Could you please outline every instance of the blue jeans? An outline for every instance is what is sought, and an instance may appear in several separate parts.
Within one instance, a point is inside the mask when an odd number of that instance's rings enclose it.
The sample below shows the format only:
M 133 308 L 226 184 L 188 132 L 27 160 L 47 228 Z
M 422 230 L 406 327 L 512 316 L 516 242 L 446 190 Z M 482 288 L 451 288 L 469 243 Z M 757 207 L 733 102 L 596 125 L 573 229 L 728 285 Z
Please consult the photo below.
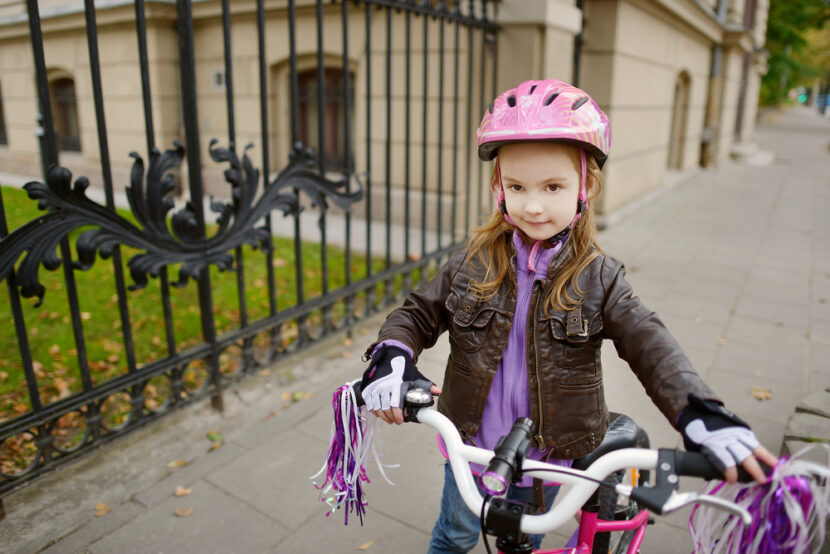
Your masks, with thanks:
M 471 511 L 462 499 L 449 463 L 445 463 L 445 480 L 442 497 L 440 514 L 434 528 L 428 554 L 456 553 L 467 553 L 475 547 L 481 533 L 480 515 Z M 506 499 L 533 502 L 533 487 L 516 487 L 512 486 L 508 491 Z M 545 487 L 545 500 L 546 508 L 550 508 L 559 489 L 558 485 Z M 544 535 L 531 535 L 530 539 L 534 549 L 539 549 Z M 481 493 L 481 487 L 476 478 L 477 485 Z

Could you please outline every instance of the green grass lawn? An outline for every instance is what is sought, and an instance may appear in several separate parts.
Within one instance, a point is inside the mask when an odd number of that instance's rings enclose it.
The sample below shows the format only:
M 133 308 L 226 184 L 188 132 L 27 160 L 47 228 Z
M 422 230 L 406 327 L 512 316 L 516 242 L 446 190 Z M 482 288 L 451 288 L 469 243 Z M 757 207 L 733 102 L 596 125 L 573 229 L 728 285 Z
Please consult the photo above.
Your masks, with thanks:
M 62 267 L 53 272 L 40 267 L 40 280 L 47 290 L 41 307 L 34 307 L 36 299 L 21 299 L 28 339 L 42 405 L 84 390 Z M 99 258 L 88 271 L 74 271 L 92 387 L 128 371 L 119 307 L 113 260 Z M 152 278 L 145 289 L 126 292 L 137 366 L 168 356 L 159 278 Z M 0 423 L 32 409 L 13 323 L 8 287 L 4 284 L 0 289 L 0 318 L 7 324 L 0 338 Z M 176 347 L 178 351 L 202 341 L 197 284 L 192 280 L 183 288 L 170 287 Z M 248 322 L 269 316 L 266 258 L 261 251 L 245 246 L 243 250 L 245 288 Z M 241 326 L 236 272 L 220 272 L 213 266 L 210 272 L 215 323 L 218 334 Z M 273 262 L 277 294 L 277 309 L 282 310 L 297 305 L 294 240 L 276 238 Z M 2 188 L 2 195 L 9 231 L 43 214 L 22 189 Z M 306 300 L 320 295 L 322 290 L 321 250 L 319 244 L 302 245 L 303 283 Z M 328 290 L 333 291 L 345 284 L 345 251 L 328 247 Z M 350 267 L 352 282 L 366 276 L 365 257 L 353 255 Z M 138 251 L 122 246 L 121 253 L 126 284 L 132 284 L 126 262 Z M 163 401 L 162 385 L 151 383 L 146 390 L 152 404 L 155 391 Z M 229 353 L 222 359 L 223 369 L 232 370 L 237 363 Z M 373 263 L 373 273 L 384 269 L 384 259 L 375 259 Z M 70 243 L 75 257 L 75 240 L 82 229 L 70 233 Z M 170 281 L 178 280 L 178 267 L 170 267 Z M 282 338 L 290 342 L 293 330 L 288 324 Z M 343 316 L 343 306 L 335 306 L 334 317 Z M 311 314 L 311 323 L 319 323 L 320 314 Z M 121 216 L 133 220 L 129 212 L 119 211 Z

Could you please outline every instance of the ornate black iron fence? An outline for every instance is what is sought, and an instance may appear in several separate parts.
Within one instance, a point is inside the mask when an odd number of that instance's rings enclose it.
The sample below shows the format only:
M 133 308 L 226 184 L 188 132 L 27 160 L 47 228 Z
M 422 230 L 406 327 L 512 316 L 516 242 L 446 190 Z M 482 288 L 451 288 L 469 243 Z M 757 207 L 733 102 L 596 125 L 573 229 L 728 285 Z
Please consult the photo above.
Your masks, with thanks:
M 118 162 L 111 161 L 95 2 L 84 0 L 85 37 L 98 157 L 105 206 L 90 200 L 87 177 L 75 177 L 60 162 L 47 43 L 37 0 L 26 0 L 41 128 L 43 182 L 32 181 L 24 188 L 44 213 L 11 229 L 0 194 L 0 279 L 6 280 L 11 320 L 2 333 L 14 334 L 19 352 L 2 352 L 0 388 L 18 375 L 19 389 L 2 391 L 0 430 L 0 498 L 39 475 L 206 395 L 221 410 L 223 389 L 230 383 L 390 305 L 446 258 L 449 250 L 464 240 L 479 201 L 482 167 L 472 156 L 471 133 L 494 87 L 496 29 L 492 1 L 368 0 L 353 2 L 291 0 L 266 10 L 264 0 L 245 2 L 178 0 L 170 18 L 177 40 L 182 140 L 157 147 L 152 75 L 158 75 L 148 44 L 148 11 L 154 3 L 135 0 L 133 22 L 138 45 L 137 65 L 128 69 L 140 74 L 141 98 L 134 106 L 143 113 L 146 155 L 135 154 L 124 191 L 132 216 L 116 211 Z M 224 97 L 227 136 L 211 139 L 207 153 L 215 164 L 203 163 L 200 106 L 210 100 L 200 86 L 207 72 L 195 45 L 211 41 L 197 35 L 212 16 L 222 33 L 222 66 L 210 76 Z M 72 333 L 71 362 L 48 363 L 50 353 L 29 346 L 36 333 L 32 318 L 63 320 Z M 235 69 L 240 63 L 233 49 L 252 27 L 256 33 L 256 85 L 248 94 L 245 114 L 237 110 Z M 204 199 L 208 172 L 223 167 L 227 200 Z M 98 258 L 111 258 L 110 282 L 80 283 L 81 272 L 105 263 Z M 112 289 L 111 306 L 83 306 L 91 287 Z M 237 133 L 259 138 L 260 168 L 237 143 Z M 88 322 L 109 311 L 112 333 L 90 337 Z M 66 294 L 65 311 L 37 312 L 45 296 Z M 317 31 L 314 51 L 299 52 L 299 25 Z M 184 338 L 179 323 L 193 311 L 198 318 L 198 336 Z M 285 88 L 289 122 L 274 117 L 281 88 Z M 234 305 L 217 305 L 217 288 L 233 286 Z M 102 339 L 115 353 L 103 360 L 88 354 Z M 284 65 L 268 52 L 275 41 L 288 46 Z M 160 317 L 135 306 L 152 295 Z M 316 236 L 308 236 L 302 219 L 316 214 Z M 277 219 L 288 219 L 289 239 L 278 239 Z M 63 270 L 63 277 L 49 276 L 47 287 L 40 269 Z M 197 288 L 192 305 L 177 290 Z M 276 270 L 288 264 L 291 275 L 281 282 Z M 145 353 L 149 326 L 156 352 Z M 89 140 L 81 137 L 82 153 L 95 151 Z M 260 123 L 256 130 L 237 123 L 237 118 Z M 79 109 L 82 128 L 93 116 Z M 175 202 L 181 189 L 187 202 Z M 263 274 L 251 283 L 254 268 Z M 216 324 L 225 311 L 233 315 Z

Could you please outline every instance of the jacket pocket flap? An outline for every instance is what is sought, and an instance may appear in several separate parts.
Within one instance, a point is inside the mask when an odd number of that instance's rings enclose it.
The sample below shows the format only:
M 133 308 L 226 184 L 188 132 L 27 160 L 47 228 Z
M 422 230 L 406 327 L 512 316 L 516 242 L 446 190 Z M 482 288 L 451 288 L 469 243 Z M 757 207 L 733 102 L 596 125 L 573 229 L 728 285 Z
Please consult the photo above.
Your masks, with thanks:
M 489 324 L 495 312 L 493 309 L 480 309 L 477 311 L 472 311 L 468 316 L 464 309 L 464 305 L 462 304 L 461 310 L 457 311 L 453 318 L 454 323 L 460 327 L 484 328 Z
M 482 328 L 487 326 L 492 318 L 494 313 L 492 308 L 483 306 L 472 293 L 460 297 L 457 293 L 451 292 L 448 296 L 444 306 L 453 314 L 453 323 L 460 327 L 465 327 Z
M 569 318 L 573 318 L 578 312 L 556 312 L 550 315 L 549 322 L 553 336 L 557 339 L 573 343 L 580 343 L 587 342 L 591 337 L 596 335 L 602 331 L 603 325 L 603 321 L 600 313 L 593 314 L 582 314 L 581 320 L 573 321 L 569 321 Z

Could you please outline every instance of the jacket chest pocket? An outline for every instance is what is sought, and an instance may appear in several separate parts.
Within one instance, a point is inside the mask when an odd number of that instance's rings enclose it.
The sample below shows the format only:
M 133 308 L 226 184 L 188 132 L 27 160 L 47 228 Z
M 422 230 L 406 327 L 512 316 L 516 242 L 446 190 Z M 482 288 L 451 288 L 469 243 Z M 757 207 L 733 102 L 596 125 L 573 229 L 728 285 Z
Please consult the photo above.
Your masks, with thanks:
M 545 323 L 556 363 L 561 370 L 561 385 L 569 387 L 589 386 L 597 386 L 601 380 L 600 347 L 601 347 L 603 322 L 600 314 L 584 316 L 579 308 L 569 312 L 553 312 Z
M 452 315 L 449 328 L 449 337 L 454 346 L 465 352 L 476 352 L 482 348 L 489 336 L 495 311 L 479 302 L 473 294 L 469 293 L 462 297 L 451 292 L 445 304 Z

